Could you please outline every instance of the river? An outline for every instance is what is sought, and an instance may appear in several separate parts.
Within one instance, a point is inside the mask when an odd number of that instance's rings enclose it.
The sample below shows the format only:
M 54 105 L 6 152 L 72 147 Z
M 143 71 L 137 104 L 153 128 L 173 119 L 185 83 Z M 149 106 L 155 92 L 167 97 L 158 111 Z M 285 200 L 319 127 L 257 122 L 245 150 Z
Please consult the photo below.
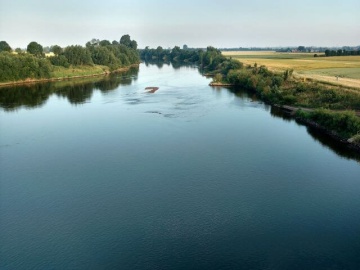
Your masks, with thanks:
M 245 91 L 208 86 L 210 79 L 202 76 L 195 67 L 141 64 L 140 68 L 105 78 L 97 78 L 0 89 L 0 269 L 360 269 L 360 158 L 320 134 L 283 116 Z M 149 93 L 145 87 L 160 87 L 155 93 Z

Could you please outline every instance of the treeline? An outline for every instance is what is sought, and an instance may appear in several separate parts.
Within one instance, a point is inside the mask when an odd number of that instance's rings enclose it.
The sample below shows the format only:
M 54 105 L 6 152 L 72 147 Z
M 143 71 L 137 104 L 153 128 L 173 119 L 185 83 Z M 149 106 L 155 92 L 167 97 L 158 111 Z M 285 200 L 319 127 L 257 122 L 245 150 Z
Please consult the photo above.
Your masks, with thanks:
M 137 49 L 137 42 L 131 39 L 129 35 L 123 35 L 119 41 L 114 41 L 111 43 L 107 40 L 101 40 L 94 39 L 86 43 L 85 47 L 74 45 L 63 48 L 57 45 L 51 46 L 50 51 L 54 54 L 46 58 L 42 46 L 36 42 L 29 43 L 26 53 L 18 51 L 15 54 L 5 40 L 0 42 L 0 82 L 47 78 L 51 78 L 51 71 L 57 66 L 68 68 L 76 66 L 89 66 L 98 65 L 107 66 L 111 71 L 134 64 L 139 63 L 140 59 Z
M 325 55 L 326 57 L 335 56 L 345 56 L 356 55 L 360 55 L 360 50 L 344 50 L 340 49 L 338 50 L 331 50 L 327 49 L 326 51 L 325 49 Z
M 155 49 L 151 49 L 147 47 L 143 50 L 140 50 L 140 56 L 142 60 L 149 61 L 165 61 L 185 63 L 190 63 L 198 65 L 203 71 L 208 72 L 213 72 L 220 69 L 224 73 L 225 73 L 232 69 L 237 69 L 242 67 L 242 63 L 236 60 L 230 59 L 222 55 L 220 50 L 210 46 L 205 49 L 180 49 L 180 47 L 176 46 L 172 49 L 164 49 L 160 46 Z
M 199 58 L 200 54 L 204 51 L 201 49 L 182 49 L 178 46 L 176 46 L 172 49 L 164 49 L 160 46 L 159 45 L 156 49 L 152 48 L 149 48 L 148 46 L 144 49 L 140 50 L 140 58 L 145 61 L 153 61 L 158 60 L 156 61 L 183 62 L 190 62 L 195 63 L 199 61 Z
M 30 54 L 12 54 L 8 52 L 2 52 L 0 55 L 0 82 L 13 81 L 24 80 L 30 78 L 34 79 L 45 78 L 50 78 L 52 69 L 51 64 L 48 59 L 36 57 Z

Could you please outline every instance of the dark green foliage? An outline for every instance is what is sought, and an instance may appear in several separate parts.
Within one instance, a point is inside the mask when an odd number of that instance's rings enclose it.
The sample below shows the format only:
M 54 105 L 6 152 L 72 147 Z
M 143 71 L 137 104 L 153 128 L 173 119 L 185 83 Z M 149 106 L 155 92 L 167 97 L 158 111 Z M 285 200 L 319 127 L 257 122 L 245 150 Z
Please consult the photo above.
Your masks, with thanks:
M 136 51 L 137 45 L 136 41 L 130 39 L 130 35 L 125 35 L 120 38 L 120 43 L 114 40 L 111 44 L 108 40 L 93 39 L 86 43 L 86 49 L 90 54 L 93 63 L 99 65 L 104 65 L 110 67 L 110 70 L 115 70 L 119 68 L 135 64 L 140 62 L 139 53 Z
M 120 40 L 120 44 L 132 49 L 135 50 L 137 49 L 137 42 L 135 40 L 131 40 L 130 36 L 127 34 L 125 35 L 123 35 Z
M 50 77 L 51 65 L 48 59 L 41 59 L 29 54 L 11 54 L 3 51 L 0 55 L 0 70 L 1 68 L 0 77 L 1 82 L 22 80 L 31 79 L 48 78 Z
M 62 66 L 66 68 L 68 68 L 70 65 L 67 59 L 64 55 L 55 55 L 57 56 L 53 56 L 48 58 L 52 65 L 57 66 Z
M 5 41 L 0 41 L 0 52 L 7 51 L 7 52 L 11 52 L 12 49 L 11 48 L 7 42 Z
M 78 45 L 74 46 L 69 46 L 64 49 L 57 45 L 52 46 L 50 49 L 56 56 L 41 59 L 40 56 L 43 56 L 43 47 L 36 42 L 31 42 L 27 47 L 28 54 L 12 54 L 5 52 L 0 53 L 0 82 L 23 80 L 28 79 L 34 79 L 49 78 L 51 70 L 53 70 L 53 66 L 61 66 L 67 68 L 71 66 L 91 65 L 95 64 L 108 66 L 111 70 L 115 70 L 121 67 L 125 67 L 130 65 L 139 63 L 139 53 L 134 49 L 136 41 L 130 40 L 130 47 L 115 42 L 112 44 L 106 40 L 101 41 L 94 39 L 88 43 L 86 48 Z M 0 43 L 6 51 L 6 42 Z
M 94 64 L 101 65 L 109 66 L 111 70 L 114 70 L 120 67 L 122 63 L 119 58 L 117 58 L 114 54 L 112 50 L 107 47 L 106 47 L 98 46 L 100 47 L 95 47 L 91 48 L 90 53 L 91 51 L 92 62 L 93 60 Z
M 50 47 L 50 51 L 54 53 L 56 55 L 57 55 L 61 54 L 63 50 L 62 49 L 61 47 L 57 45 L 54 45 Z
M 239 61 L 231 59 L 227 59 L 223 61 L 221 65 L 221 73 L 224 75 L 229 74 L 227 73 L 231 70 L 235 70 L 243 68 L 243 64 Z
M 27 47 L 27 52 L 34 55 L 39 57 L 42 56 L 43 56 L 43 47 L 39 44 L 37 42 L 33 41 L 34 42 L 30 42 Z
M 74 46 L 69 46 L 64 49 L 64 55 L 67 59 L 70 65 L 92 65 L 93 63 L 91 56 L 91 54 L 89 50 L 78 45 Z
M 128 66 L 129 65 L 138 63 L 140 61 L 138 52 L 135 50 L 130 48 L 123 45 L 113 45 L 105 47 L 114 54 L 113 55 L 120 61 L 120 67 Z
M 345 56 L 356 55 L 360 55 L 360 50 L 351 50 L 353 51 L 342 50 L 340 49 L 336 51 L 337 50 L 331 50 L 327 49 L 326 51 L 325 49 L 325 55 L 326 57 L 335 56 Z
M 103 41 L 100 41 L 99 45 L 102 46 L 106 46 L 111 45 L 110 41 L 106 40 L 101 40 Z
M 160 46 L 159 46 L 155 49 L 151 49 L 148 47 L 142 50 L 140 50 L 140 57 L 142 60 L 149 61 L 157 60 L 160 61 L 168 61 L 182 63 L 199 63 L 200 65 L 200 58 L 202 51 L 203 50 L 185 49 L 187 50 L 181 49 L 179 48 L 181 47 L 176 46 L 172 49 L 164 49 Z
M 297 117 L 313 121 L 317 123 L 321 126 L 329 130 L 335 131 L 336 133 L 345 138 L 349 138 L 355 135 L 360 133 L 360 118 L 356 116 L 356 114 L 352 111 L 339 112 L 335 112 L 328 110 L 323 109 L 319 109 L 312 112 L 305 112 L 301 111 L 301 110 L 297 112 Z

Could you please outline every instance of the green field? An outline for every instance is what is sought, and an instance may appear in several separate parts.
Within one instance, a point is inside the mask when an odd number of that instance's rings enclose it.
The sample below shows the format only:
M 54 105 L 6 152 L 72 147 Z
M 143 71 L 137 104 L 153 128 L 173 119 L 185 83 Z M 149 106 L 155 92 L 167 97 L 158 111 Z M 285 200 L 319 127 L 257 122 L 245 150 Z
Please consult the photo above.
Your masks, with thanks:
M 272 51 L 248 51 L 244 52 L 237 51 L 233 52 L 222 52 L 225 56 L 237 59 L 247 65 L 264 65 L 274 72 L 281 72 L 287 69 L 294 69 L 294 75 L 305 79 L 307 78 L 334 84 L 338 84 L 350 87 L 360 88 L 360 56 L 347 56 L 325 57 L 314 57 L 314 53 L 279 53 Z

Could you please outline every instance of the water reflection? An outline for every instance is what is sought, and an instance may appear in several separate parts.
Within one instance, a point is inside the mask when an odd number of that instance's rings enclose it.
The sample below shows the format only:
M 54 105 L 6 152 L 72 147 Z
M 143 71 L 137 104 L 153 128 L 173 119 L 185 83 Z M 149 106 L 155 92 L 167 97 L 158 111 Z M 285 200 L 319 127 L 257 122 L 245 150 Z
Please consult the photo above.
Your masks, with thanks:
M 340 156 L 345 158 L 348 159 L 352 159 L 356 160 L 360 163 L 360 155 L 357 151 L 353 150 L 348 147 L 343 145 L 339 143 L 328 135 L 327 135 L 312 127 L 307 127 L 307 131 L 310 136 L 316 141 L 320 143 L 323 146 L 329 149 L 330 149 Z
M 302 123 L 298 122 L 288 113 L 284 112 L 281 108 L 273 106 L 266 104 L 262 104 L 258 98 L 255 93 L 245 90 L 241 88 L 233 87 L 228 87 L 227 90 L 232 93 L 239 98 L 240 102 L 240 106 L 256 107 L 260 104 L 264 107 L 266 111 L 269 111 L 271 116 L 275 118 L 280 118 L 286 122 L 290 122 L 295 121 L 299 125 L 303 125 Z M 316 141 L 326 148 L 330 149 L 340 156 L 347 159 L 352 159 L 356 160 L 360 162 L 360 154 L 355 150 L 348 147 L 347 145 L 340 143 L 333 138 L 326 134 L 312 127 L 307 127 L 307 131 L 310 136 Z M 250 105 L 243 101 L 247 99 L 254 105 Z M 220 92 L 222 87 L 217 88 L 213 87 Z
M 138 67 L 134 67 L 127 71 L 119 73 L 115 73 L 105 77 L 92 77 L 73 80 L 54 82 L 48 82 L 17 86 L 5 87 L 0 89 L 0 107 L 9 112 L 14 111 L 22 107 L 29 109 L 32 109 L 40 107 L 44 105 L 51 95 L 55 94 L 56 96 L 67 98 L 70 103 L 76 105 L 85 103 L 91 99 L 94 90 L 98 90 L 104 93 L 111 91 L 117 88 L 121 85 L 130 85 L 137 80 L 139 69 Z
M 169 61 L 167 61 L 151 60 L 147 60 L 144 62 L 147 67 L 151 65 L 156 65 L 160 70 L 164 65 L 169 66 L 171 66 L 174 70 L 178 70 L 183 67 L 198 67 L 192 63 L 188 62 Z

